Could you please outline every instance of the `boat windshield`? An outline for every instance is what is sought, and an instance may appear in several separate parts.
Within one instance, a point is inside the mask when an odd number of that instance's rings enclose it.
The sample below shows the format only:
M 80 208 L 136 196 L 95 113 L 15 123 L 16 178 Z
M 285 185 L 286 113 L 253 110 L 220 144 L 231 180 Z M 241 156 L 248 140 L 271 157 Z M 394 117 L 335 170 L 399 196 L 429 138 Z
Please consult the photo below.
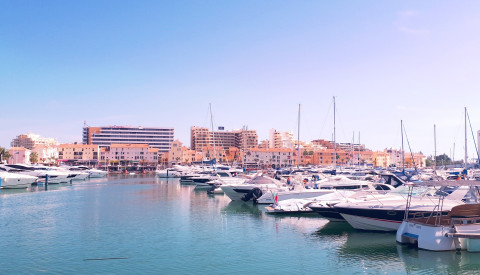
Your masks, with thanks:
M 435 190 L 425 186 L 414 186 L 412 192 L 412 196 L 418 196 L 425 195 L 430 192 L 435 192 Z M 408 195 L 409 191 L 409 186 L 403 185 L 401 186 L 400 186 L 391 191 L 390 190 L 390 194 L 404 195 Z

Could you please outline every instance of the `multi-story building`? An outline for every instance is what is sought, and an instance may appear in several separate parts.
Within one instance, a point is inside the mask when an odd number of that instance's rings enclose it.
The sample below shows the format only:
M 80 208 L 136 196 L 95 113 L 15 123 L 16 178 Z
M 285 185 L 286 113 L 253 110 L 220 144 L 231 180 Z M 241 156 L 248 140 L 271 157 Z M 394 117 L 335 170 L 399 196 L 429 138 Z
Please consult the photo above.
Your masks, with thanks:
M 349 160 L 349 156 L 347 152 L 343 150 L 337 150 L 336 153 L 336 157 L 335 154 L 335 150 L 331 149 L 325 149 L 318 151 L 314 152 L 313 157 L 313 164 L 324 165 L 326 166 L 333 165 L 334 161 L 334 158 L 336 158 L 336 164 L 339 165 L 346 164 Z
M 286 148 L 272 148 L 268 149 L 254 148 L 250 148 L 243 156 L 243 162 L 246 167 L 270 167 L 274 168 L 291 166 L 295 164 L 294 151 Z
M 191 150 L 201 151 L 206 146 L 215 147 L 219 146 L 226 150 L 231 147 L 235 147 L 241 150 L 257 147 L 258 142 L 258 138 L 257 134 L 255 130 L 249 130 L 245 128 L 240 130 L 226 131 L 225 130 L 211 131 L 209 129 L 204 127 L 192 126 L 191 129 Z
M 77 161 L 96 162 L 98 161 L 99 151 L 99 145 L 77 144 L 60 144 L 58 147 L 59 161 Z
M 390 148 L 383 151 L 389 154 L 390 164 L 393 166 L 398 167 L 402 167 L 403 165 L 404 160 L 403 158 L 403 154 L 402 150 L 398 150 Z
M 386 149 L 383 151 L 389 155 L 390 165 L 393 166 L 400 168 L 403 167 L 403 163 L 405 163 L 405 167 L 425 167 L 426 163 L 426 158 L 423 154 L 417 153 L 410 153 L 404 152 L 406 153 L 402 154 L 402 150 L 398 150 L 390 148 L 391 149 Z
M 235 146 L 232 146 L 237 148 L 240 150 L 244 151 L 251 148 L 256 148 L 258 145 L 258 136 L 256 130 L 248 130 L 245 126 L 243 129 L 239 130 L 234 130 L 235 136 Z
M 187 154 L 187 148 L 183 146 L 182 142 L 178 141 L 180 140 L 175 140 L 175 141 L 171 143 L 171 148 L 169 152 L 168 153 L 168 162 L 171 163 L 175 163 L 177 164 L 184 163 L 185 156 L 183 156 Z
M 58 158 L 58 153 L 57 149 L 58 143 L 55 138 L 44 138 L 36 134 L 30 133 L 28 134 L 22 134 L 13 139 L 11 143 L 11 147 L 22 147 L 30 150 L 37 155 L 38 162 L 41 163 L 48 164 L 55 163 Z
M 373 165 L 377 167 L 389 167 L 390 165 L 390 156 L 388 153 L 380 151 L 375 151 L 373 154 Z
M 14 139 L 12 140 L 11 145 L 13 147 L 21 147 L 32 150 L 37 146 L 57 147 L 58 143 L 55 138 L 46 138 L 42 137 L 39 135 L 31 133 L 27 133 L 29 134 L 23 134 L 19 135 Z
M 136 163 L 140 162 L 153 163 L 158 163 L 158 148 L 151 147 L 147 144 L 113 144 L 108 147 L 100 149 L 100 160 L 103 162 L 122 162 L 124 163 L 129 162 Z
M 113 144 L 145 144 L 158 149 L 159 152 L 164 153 L 168 152 L 170 149 L 170 145 L 174 139 L 174 128 L 145 127 L 117 126 L 106 126 L 102 127 L 83 127 L 83 144 L 95 145 L 99 145 L 101 148 L 108 147 Z
M 269 148 L 285 148 L 294 149 L 296 145 L 296 140 L 295 142 L 294 136 L 292 132 L 280 132 L 274 129 L 271 129 L 269 133 Z

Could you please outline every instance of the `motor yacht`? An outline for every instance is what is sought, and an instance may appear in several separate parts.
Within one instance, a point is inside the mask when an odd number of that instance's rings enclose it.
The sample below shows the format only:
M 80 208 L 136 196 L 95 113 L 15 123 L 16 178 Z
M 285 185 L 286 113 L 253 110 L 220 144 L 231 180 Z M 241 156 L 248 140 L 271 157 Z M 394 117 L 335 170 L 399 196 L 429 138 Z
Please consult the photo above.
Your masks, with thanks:
M 23 174 L 6 172 L 7 171 L 3 169 L 5 168 L 0 167 L 0 188 L 6 189 L 7 188 L 26 188 L 30 186 L 37 181 L 38 178 L 34 176 L 26 175 Z
M 86 166 L 73 166 L 68 168 L 69 171 L 75 171 L 84 172 L 88 173 L 90 178 L 100 178 L 104 177 L 109 173 L 106 171 L 100 170 L 92 168 L 90 168 Z
M 271 204 L 275 202 L 279 202 L 290 199 L 305 199 L 312 198 L 331 193 L 335 190 L 367 190 L 371 189 L 384 190 L 389 190 L 394 188 L 390 185 L 379 183 L 374 186 L 371 186 L 371 182 L 367 181 L 349 179 L 348 177 L 342 176 L 333 176 L 319 181 L 311 182 L 298 182 L 298 179 L 294 181 L 292 187 L 284 191 L 275 192 L 274 190 L 270 190 L 262 195 L 257 201 L 259 204 Z
M 53 184 L 58 183 L 65 183 L 69 181 L 67 178 L 68 177 L 68 173 L 56 171 L 53 170 L 48 167 L 40 166 L 35 166 L 23 164 L 5 164 L 0 166 L 4 168 L 8 172 L 18 173 L 22 174 L 27 175 L 38 177 L 38 182 L 45 182 L 48 176 L 48 182 Z
M 368 199 L 352 200 L 334 205 L 333 209 L 339 213 L 352 227 L 363 230 L 386 231 L 396 231 L 399 227 L 403 220 L 409 191 L 407 186 L 402 186 L 384 195 L 378 195 Z M 445 211 L 449 211 L 454 206 L 464 203 L 465 198 L 473 196 L 468 189 L 460 188 L 443 187 L 439 190 L 434 187 L 422 185 L 416 187 L 412 193 L 410 212 L 413 213 L 431 211 L 436 208 L 438 197 L 438 193 L 448 192 L 449 194 L 444 200 L 444 207 Z
M 50 169 L 57 171 L 63 172 L 68 174 L 67 179 L 68 180 L 75 180 L 73 181 L 83 180 L 87 179 L 89 177 L 89 173 L 81 171 L 69 170 L 68 168 L 70 167 L 50 167 Z
M 350 180 L 347 178 L 344 182 L 330 183 L 323 186 L 320 183 L 320 187 L 327 187 L 327 189 L 320 189 L 328 192 L 312 198 L 290 199 L 284 200 L 282 201 L 278 200 L 270 206 L 266 208 L 267 213 L 272 214 L 293 214 L 315 212 L 332 221 L 343 220 L 343 219 L 336 211 L 332 209 L 332 206 L 338 203 L 347 201 L 350 198 L 357 198 L 369 196 L 373 194 L 384 194 L 395 188 L 391 185 L 389 185 L 382 183 L 375 183 L 363 181 Z
M 180 178 L 181 176 L 181 172 L 174 169 L 173 169 L 167 168 L 169 169 L 156 170 L 156 173 L 157 177 L 162 178 Z
M 429 212 L 419 213 L 411 213 L 412 202 L 410 193 L 409 195 L 405 211 L 404 219 L 397 231 L 396 238 L 397 242 L 404 244 L 410 244 L 422 249 L 434 251 L 465 250 L 472 252 L 480 252 L 480 204 L 476 203 L 472 204 L 461 204 L 454 206 L 447 212 L 445 206 L 445 202 L 446 194 L 440 197 L 436 208 Z M 457 185 L 464 185 L 472 187 L 478 196 L 478 186 L 479 182 L 474 181 L 462 180 L 463 181 L 453 183 Z
M 250 179 L 241 183 L 223 185 L 220 187 L 229 198 L 233 201 L 241 201 L 239 200 L 248 201 L 252 198 L 255 203 L 263 194 L 272 190 L 275 192 L 288 190 L 288 187 L 282 182 L 274 179 L 263 175 L 257 175 Z

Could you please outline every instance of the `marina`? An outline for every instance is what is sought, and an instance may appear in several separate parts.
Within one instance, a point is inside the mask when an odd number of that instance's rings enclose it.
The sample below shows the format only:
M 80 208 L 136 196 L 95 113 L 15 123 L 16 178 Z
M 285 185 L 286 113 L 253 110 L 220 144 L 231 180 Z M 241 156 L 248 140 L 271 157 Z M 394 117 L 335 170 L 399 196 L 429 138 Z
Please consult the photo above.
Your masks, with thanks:
M 333 273 L 352 274 L 376 274 L 473 273 L 480 268 L 480 254 L 463 251 L 434 252 L 416 249 L 396 242 L 394 233 L 355 230 L 345 222 L 331 222 L 319 216 L 274 216 L 266 214 L 264 205 L 256 205 L 251 202 L 232 201 L 224 194 L 210 195 L 192 185 L 182 185 L 178 179 L 164 179 L 147 175 L 116 175 L 68 184 L 51 184 L 46 192 L 44 185 L 33 186 L 26 189 L 0 189 L 0 221 L 3 232 L 0 236 L 0 250 L 9 252 L 2 256 L 0 262 L 0 274 L 23 273 L 109 273 L 124 274 L 137 272 L 174 274 L 197 273 L 221 274 L 230 273 L 256 272 L 266 274 L 281 272 L 287 274 L 329 274 Z
M 415 274 L 480 274 L 480 107 L 479 51 L 480 2 L 422 1 L 265 1 L 86 1 L 0 1 L 1 61 L 0 92 L 3 105 L 0 124 L 0 274 Z

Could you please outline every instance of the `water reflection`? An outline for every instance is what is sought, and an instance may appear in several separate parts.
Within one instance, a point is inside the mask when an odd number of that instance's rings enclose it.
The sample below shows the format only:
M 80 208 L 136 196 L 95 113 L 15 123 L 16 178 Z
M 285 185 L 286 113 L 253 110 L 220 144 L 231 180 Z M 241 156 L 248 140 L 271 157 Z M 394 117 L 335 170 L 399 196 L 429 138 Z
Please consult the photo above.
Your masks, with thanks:
M 230 214 L 251 214 L 255 216 L 262 217 L 263 213 L 257 206 L 250 202 L 236 201 L 231 201 L 230 203 L 223 208 L 222 212 Z
M 406 271 L 415 273 L 419 271 L 431 273 L 442 273 L 455 274 L 459 273 L 466 274 L 478 274 L 478 270 L 480 267 L 480 253 L 475 253 L 464 251 L 453 251 L 437 252 L 417 249 L 410 246 L 397 244 L 397 251 L 399 256 L 404 262 Z
M 297 232 L 303 234 L 311 234 L 318 231 L 321 228 L 325 227 L 329 222 L 328 220 L 323 218 L 319 216 L 315 216 L 309 215 L 311 216 L 279 216 L 273 217 L 275 224 L 277 228 L 287 227 L 292 228 Z M 266 217 L 272 217 L 267 215 Z
M 465 251 L 458 252 L 454 251 L 441 252 L 437 252 L 422 250 L 406 245 L 397 244 L 395 238 L 395 233 L 388 233 L 361 231 L 356 230 L 352 228 L 346 222 L 329 222 L 323 227 L 311 235 L 323 241 L 337 246 L 335 250 L 338 258 L 343 260 L 341 265 L 362 269 L 368 273 L 390 273 L 395 272 L 441 274 L 455 274 L 459 273 L 466 274 L 470 273 L 477 274 L 480 267 L 480 253 L 473 253 Z

